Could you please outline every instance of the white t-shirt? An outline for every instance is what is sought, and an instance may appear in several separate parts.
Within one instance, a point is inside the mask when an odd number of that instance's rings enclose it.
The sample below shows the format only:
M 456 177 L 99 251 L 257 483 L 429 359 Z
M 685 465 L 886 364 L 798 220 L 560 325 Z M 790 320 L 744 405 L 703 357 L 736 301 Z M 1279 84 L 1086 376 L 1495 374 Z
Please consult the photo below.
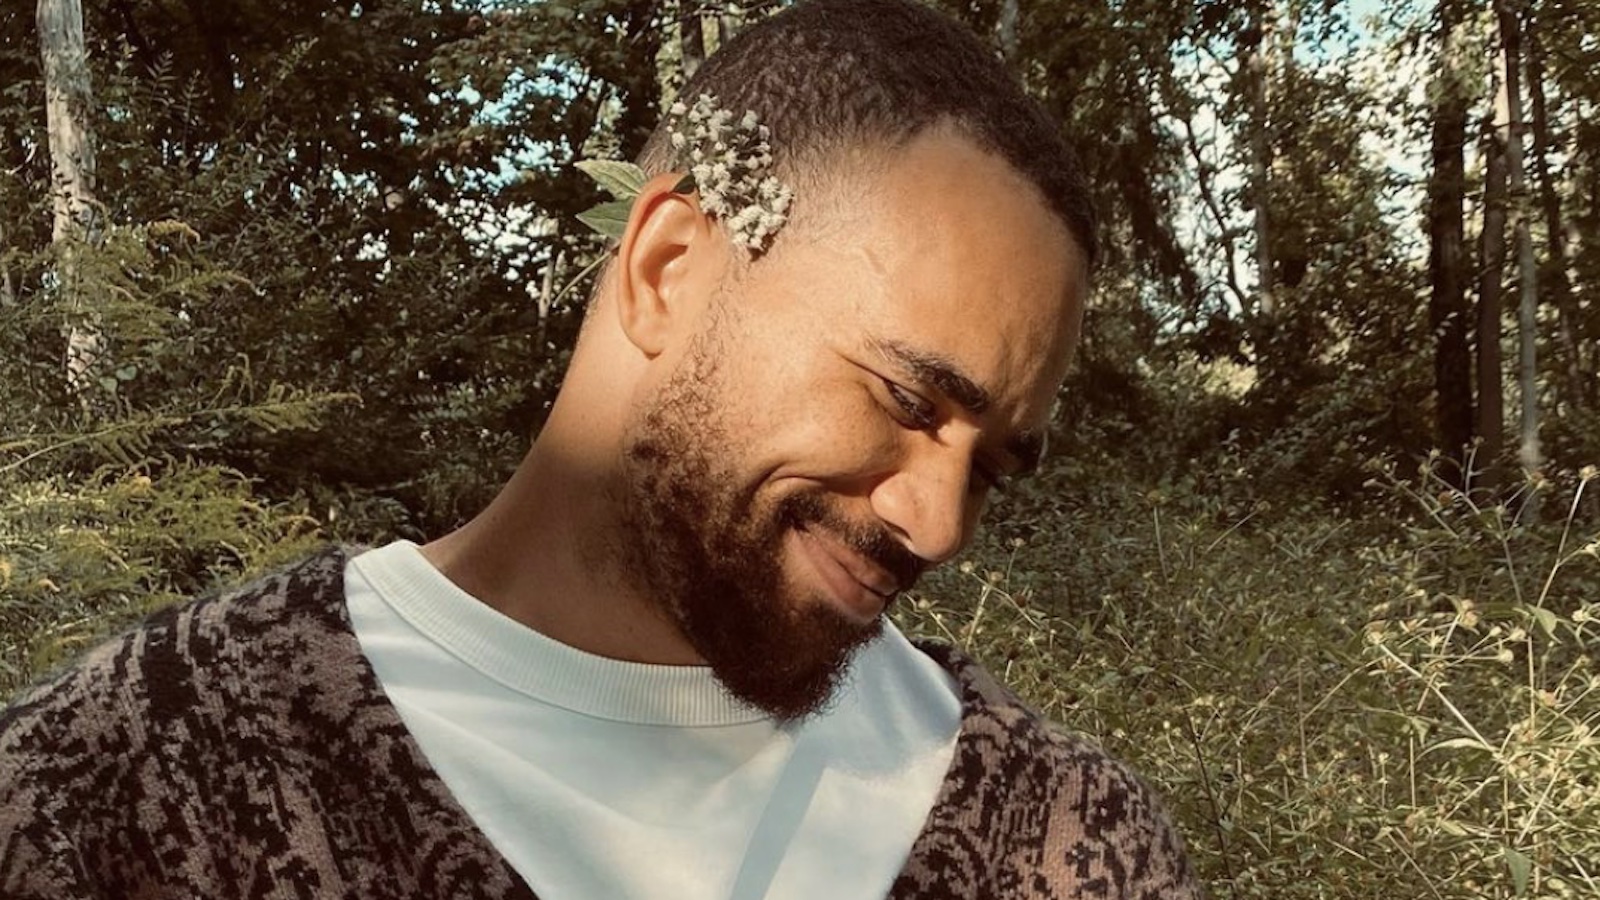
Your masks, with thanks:
M 890 888 L 936 799 L 952 756 L 961 713 L 956 686 L 947 674 L 892 627 L 857 654 L 846 683 L 827 712 L 784 727 L 728 695 L 704 667 L 654 665 L 619 661 L 582 652 L 523 626 L 462 591 L 430 565 L 413 543 L 399 542 L 353 558 L 345 571 L 346 595 L 355 632 L 386 693 L 444 783 L 499 852 L 544 900 L 655 898 L 795 898 L 882 898 Z

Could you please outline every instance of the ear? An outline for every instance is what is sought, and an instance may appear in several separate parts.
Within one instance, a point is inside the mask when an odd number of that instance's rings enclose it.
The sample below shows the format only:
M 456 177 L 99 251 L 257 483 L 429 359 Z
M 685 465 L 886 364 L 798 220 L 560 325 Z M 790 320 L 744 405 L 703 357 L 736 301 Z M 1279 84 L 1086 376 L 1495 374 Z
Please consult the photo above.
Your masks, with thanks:
M 616 311 L 622 332 L 647 358 L 657 356 L 679 335 L 690 329 L 713 284 L 709 270 L 714 261 L 709 239 L 713 231 L 693 196 L 673 192 L 682 174 L 665 173 L 648 181 L 635 201 L 615 262 L 619 278 L 616 294 Z

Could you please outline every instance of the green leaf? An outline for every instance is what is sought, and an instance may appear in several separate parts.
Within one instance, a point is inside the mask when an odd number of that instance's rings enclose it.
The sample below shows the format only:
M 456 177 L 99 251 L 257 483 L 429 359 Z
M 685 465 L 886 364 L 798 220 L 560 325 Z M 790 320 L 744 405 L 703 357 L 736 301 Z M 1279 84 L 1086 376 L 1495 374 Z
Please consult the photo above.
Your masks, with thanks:
M 1535 620 L 1548 637 L 1554 637 L 1559 618 L 1553 611 L 1543 607 L 1532 607 L 1530 610 Z
M 647 179 L 642 169 L 632 163 L 609 160 L 582 160 L 575 164 L 578 168 L 593 179 L 605 190 L 618 200 L 630 200 L 639 195 Z
M 1469 749 L 1477 750 L 1493 754 L 1494 749 L 1478 739 L 1470 737 L 1459 737 L 1438 742 L 1427 747 L 1423 751 L 1423 756 L 1436 750 Z
M 600 204 L 576 216 L 583 223 L 599 234 L 620 240 L 624 235 L 632 205 L 632 200 L 616 200 Z
M 1531 870 L 1531 861 L 1528 856 L 1507 846 L 1503 851 L 1503 857 L 1512 878 L 1515 896 L 1522 896 L 1526 894 Z

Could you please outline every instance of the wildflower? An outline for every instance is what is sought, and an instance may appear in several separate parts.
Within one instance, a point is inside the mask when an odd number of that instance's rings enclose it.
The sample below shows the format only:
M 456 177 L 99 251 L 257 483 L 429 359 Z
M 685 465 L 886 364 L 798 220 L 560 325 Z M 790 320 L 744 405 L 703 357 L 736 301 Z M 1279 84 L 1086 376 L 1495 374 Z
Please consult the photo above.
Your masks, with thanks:
M 747 111 L 736 121 L 732 111 L 718 107 L 716 97 L 703 93 L 691 104 L 675 103 L 670 111 L 677 121 L 671 125 L 672 143 L 683 162 L 685 155 L 705 212 L 723 221 L 735 243 L 757 253 L 763 250 L 785 222 L 793 191 L 768 171 L 773 163 L 768 130 L 753 111 Z
M 770 172 L 774 162 L 768 128 L 749 110 L 736 120 L 732 111 L 718 107 L 715 97 L 704 93 L 691 103 L 677 101 L 670 106 L 669 142 L 674 152 L 676 169 L 687 172 L 704 213 L 723 222 L 733 242 L 755 253 L 762 252 L 787 220 L 787 212 L 794 196 L 791 189 Z M 620 162 L 585 161 L 578 164 L 621 203 L 632 203 L 646 175 L 636 166 Z M 603 235 L 620 239 L 623 227 L 609 203 L 579 215 L 579 219 Z

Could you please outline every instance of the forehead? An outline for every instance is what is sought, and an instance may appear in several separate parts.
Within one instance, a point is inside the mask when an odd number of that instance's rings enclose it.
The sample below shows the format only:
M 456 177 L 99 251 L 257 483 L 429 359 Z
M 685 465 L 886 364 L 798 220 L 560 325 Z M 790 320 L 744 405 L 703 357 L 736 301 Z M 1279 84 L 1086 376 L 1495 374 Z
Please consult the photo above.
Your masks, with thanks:
M 1048 410 L 1077 339 L 1086 284 L 1082 253 L 1036 187 L 1010 165 L 952 129 L 936 129 L 844 168 L 797 217 L 797 227 L 775 245 L 770 264 L 775 278 L 788 281 L 793 298 L 823 318 L 819 325 L 857 343 L 884 340 L 953 362 L 1019 418 Z M 797 208 L 806 202 L 806 191 L 796 197 Z

